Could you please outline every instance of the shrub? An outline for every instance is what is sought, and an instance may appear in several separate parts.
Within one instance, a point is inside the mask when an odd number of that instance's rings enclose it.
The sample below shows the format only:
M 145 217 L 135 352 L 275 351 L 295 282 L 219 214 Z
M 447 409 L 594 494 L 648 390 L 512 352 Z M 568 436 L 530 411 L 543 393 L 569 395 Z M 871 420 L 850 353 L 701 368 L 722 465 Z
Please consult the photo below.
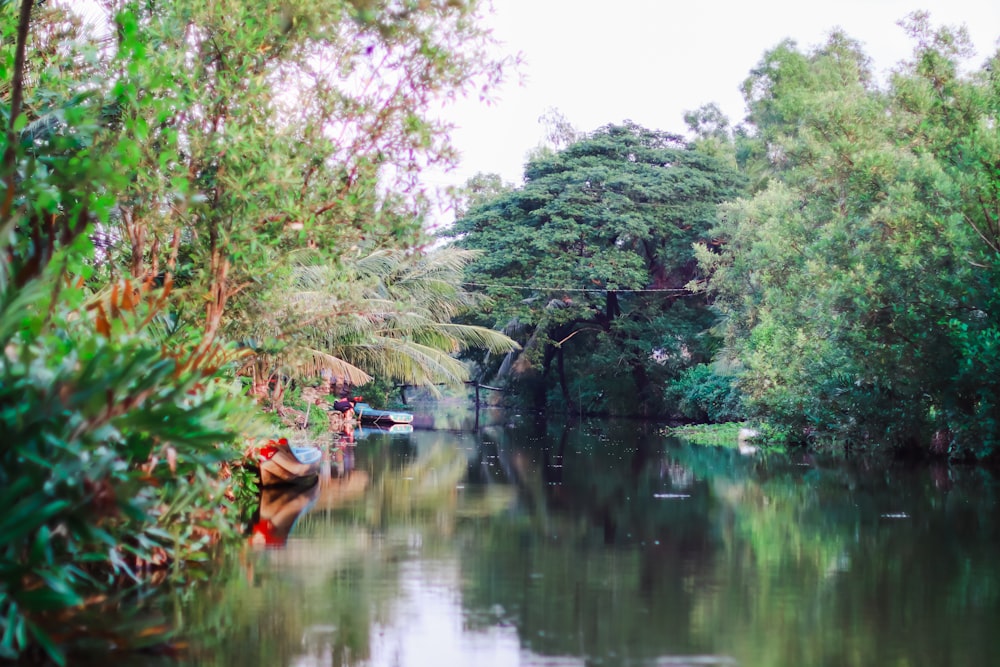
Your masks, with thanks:
M 678 415 L 696 422 L 718 423 L 743 420 L 745 416 L 742 404 L 742 397 L 737 385 L 738 376 L 734 374 L 721 374 L 716 372 L 711 364 L 699 364 L 683 372 L 678 379 L 668 384 L 665 393 L 665 399 L 668 405 L 674 405 Z
M 52 630 L 68 641 L 67 618 L 84 609 L 87 600 L 124 579 L 141 580 L 144 573 L 170 566 L 174 575 L 183 575 L 183 563 L 207 559 L 210 546 L 229 529 L 218 466 L 235 454 L 228 446 L 238 435 L 239 403 L 215 377 L 220 353 L 202 354 L 146 302 L 90 300 L 82 289 L 66 286 L 64 276 L 49 271 L 20 288 L 0 277 L 0 423 L 5 445 L 0 451 L 0 505 L 6 509 L 0 520 L 0 658 L 15 659 L 32 645 L 42 646 L 57 663 L 64 659 Z

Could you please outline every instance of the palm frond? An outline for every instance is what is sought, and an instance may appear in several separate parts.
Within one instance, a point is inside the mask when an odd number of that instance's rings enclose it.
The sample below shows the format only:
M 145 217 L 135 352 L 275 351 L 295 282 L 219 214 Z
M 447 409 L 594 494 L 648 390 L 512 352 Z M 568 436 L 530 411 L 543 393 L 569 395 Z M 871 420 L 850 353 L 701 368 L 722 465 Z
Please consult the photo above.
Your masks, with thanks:
M 390 250 L 378 250 L 353 262 L 352 267 L 359 277 L 371 277 L 380 278 L 392 275 L 400 260 L 399 252 Z
M 295 347 L 285 357 L 285 366 L 301 377 L 317 377 L 325 370 L 336 376 L 344 377 L 351 385 L 360 386 L 372 381 L 373 377 L 358 367 L 332 354 L 317 349 L 306 347 Z
M 386 321 L 385 326 L 379 329 L 380 335 L 409 338 L 445 351 L 457 352 L 468 348 L 480 348 L 492 353 L 506 353 L 520 348 L 519 344 L 504 334 L 481 326 L 431 321 L 412 313 L 405 313 Z
M 376 338 L 367 343 L 348 347 L 338 351 L 345 358 L 360 366 L 370 369 L 373 374 L 409 384 L 428 386 L 440 383 L 459 384 L 468 380 L 469 376 L 466 366 L 447 353 L 440 350 L 413 342 L 391 338 Z
M 482 348 L 493 354 L 506 353 L 521 349 L 519 344 L 504 334 L 488 328 L 478 326 L 449 323 L 437 324 L 439 329 L 450 336 L 458 342 L 462 349 L 475 348 Z
M 461 290 L 462 271 L 477 253 L 454 249 L 424 253 L 381 249 L 335 267 L 320 263 L 318 255 L 299 254 L 287 263 L 287 273 L 269 296 L 274 308 L 262 314 L 262 319 L 279 320 L 280 338 L 291 343 L 281 354 L 282 369 L 291 374 L 307 374 L 325 370 L 351 378 L 343 363 L 362 373 L 417 385 L 466 382 L 469 369 L 452 355 L 474 346 L 492 353 L 506 353 L 517 348 L 517 343 L 501 333 L 481 327 L 450 323 L 453 317 L 480 299 Z

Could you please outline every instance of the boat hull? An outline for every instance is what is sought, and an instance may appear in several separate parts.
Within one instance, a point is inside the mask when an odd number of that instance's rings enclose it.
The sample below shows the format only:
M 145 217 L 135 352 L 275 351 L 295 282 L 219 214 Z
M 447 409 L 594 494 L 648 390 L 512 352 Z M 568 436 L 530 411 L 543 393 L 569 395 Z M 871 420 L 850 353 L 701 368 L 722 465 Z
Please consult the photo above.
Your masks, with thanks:
M 267 487 L 285 485 L 296 485 L 305 486 L 313 484 L 317 481 L 321 464 L 321 457 L 310 457 L 307 461 L 302 461 L 293 454 L 291 450 L 282 448 L 269 459 L 260 461 L 261 487 Z
M 375 409 L 363 403 L 359 403 L 355 405 L 355 411 L 357 418 L 362 424 L 379 425 L 408 424 L 413 421 L 413 415 L 405 412 L 381 410 Z

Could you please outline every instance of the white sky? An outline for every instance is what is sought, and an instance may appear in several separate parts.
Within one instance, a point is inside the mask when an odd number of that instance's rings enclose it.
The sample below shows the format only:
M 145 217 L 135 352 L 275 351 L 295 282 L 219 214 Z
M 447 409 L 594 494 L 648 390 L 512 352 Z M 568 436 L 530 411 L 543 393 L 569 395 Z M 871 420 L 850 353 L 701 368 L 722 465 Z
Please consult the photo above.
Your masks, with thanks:
M 764 53 L 784 38 L 792 38 L 804 49 L 820 44 L 835 26 L 862 43 L 877 72 L 884 73 L 911 54 L 913 45 L 896 22 L 915 10 L 929 10 L 932 25 L 966 25 L 975 44 L 977 67 L 993 50 L 1000 35 L 1000 3 L 995 0 L 774 0 L 745 1 L 731 0 L 493 0 L 495 12 L 488 22 L 509 51 L 524 54 L 524 85 L 513 82 L 499 92 L 500 101 L 492 106 L 465 100 L 445 113 L 459 125 L 452 138 L 464 157 L 458 170 L 430 177 L 435 185 L 459 185 L 478 171 L 499 173 L 505 180 L 520 184 L 526 153 L 541 142 L 544 130 L 537 120 L 547 109 L 555 107 L 579 130 L 586 131 L 628 119 L 653 129 L 684 133 L 683 113 L 713 101 L 719 104 L 734 126 L 744 118 L 744 108 L 739 86 Z

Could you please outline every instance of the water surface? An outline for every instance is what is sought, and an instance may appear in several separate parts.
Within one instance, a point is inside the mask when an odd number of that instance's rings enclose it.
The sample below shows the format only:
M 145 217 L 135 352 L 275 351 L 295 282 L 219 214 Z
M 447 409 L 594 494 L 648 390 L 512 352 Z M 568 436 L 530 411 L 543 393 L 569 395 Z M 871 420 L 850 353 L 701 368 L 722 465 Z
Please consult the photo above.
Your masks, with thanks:
M 177 619 L 191 635 L 190 664 L 364 667 L 582 665 L 637 666 L 720 665 L 809 667 L 986 665 L 999 663 L 994 635 L 1000 624 L 1000 536 L 996 517 L 997 485 L 987 473 L 971 469 L 828 463 L 813 458 L 741 455 L 735 450 L 694 446 L 664 437 L 654 425 L 603 421 L 571 426 L 522 423 L 482 427 L 479 433 L 419 430 L 403 435 L 371 433 L 359 439 L 351 460 L 334 462 L 330 477 L 307 493 L 265 496 L 258 518 L 272 521 L 195 602 L 179 609 Z

